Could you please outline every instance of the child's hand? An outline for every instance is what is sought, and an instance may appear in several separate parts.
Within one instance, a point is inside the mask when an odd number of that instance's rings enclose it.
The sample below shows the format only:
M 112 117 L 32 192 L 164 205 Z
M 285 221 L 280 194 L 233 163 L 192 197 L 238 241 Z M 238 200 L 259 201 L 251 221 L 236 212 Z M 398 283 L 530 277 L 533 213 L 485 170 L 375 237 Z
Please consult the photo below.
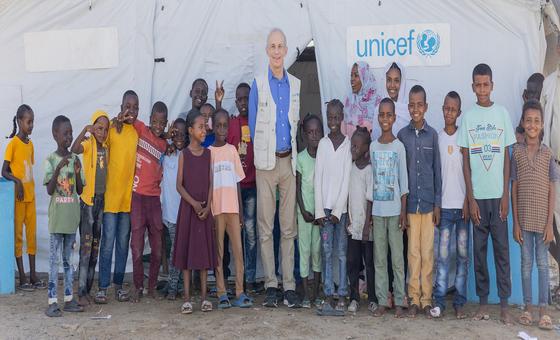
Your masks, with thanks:
M 500 201 L 500 205 L 499 216 L 502 221 L 506 221 L 508 213 L 509 207 L 509 196 L 505 195 L 507 196 L 502 196 L 501 200 Z
M 322 217 L 317 219 L 314 221 L 318 224 L 316 225 L 323 226 L 324 226 L 325 218 L 326 217 Z
M 80 161 L 78 157 L 76 157 L 74 163 L 74 170 L 75 174 L 79 174 L 81 169 L 81 165 Z
M 174 153 L 176 150 L 176 148 L 174 144 L 168 144 L 167 147 L 166 151 L 166 155 L 170 155 Z
M 216 81 L 215 99 L 216 103 L 218 102 L 222 102 L 224 97 L 225 93 L 223 86 L 224 81 L 222 80 L 220 84 L 219 85 L 217 79 Z
M 69 164 L 69 160 L 72 155 L 71 153 L 62 158 L 62 159 L 57 166 L 55 170 L 57 172 L 59 172 L 61 169 Z
M 206 203 L 204 202 L 195 201 L 192 206 L 195 211 L 195 213 L 199 216 L 203 208 L 203 205 Z
M 400 217 L 399 219 L 400 223 L 400 227 L 401 231 L 405 231 L 408 227 L 408 220 L 406 212 L 401 211 Z
M 24 192 L 23 185 L 21 181 L 22 180 L 17 179 L 15 182 L 16 199 L 19 201 L 23 201 L 24 197 Z
M 515 241 L 521 245 L 523 244 L 523 239 L 521 229 L 519 225 L 520 224 L 515 224 L 513 234 Z
M 469 215 L 469 209 L 468 200 L 465 199 L 462 210 L 462 217 L 465 222 L 466 223 L 467 223 L 470 216 Z
M 338 224 L 339 222 L 339 218 L 331 214 L 330 219 L 330 221 L 334 224 Z
M 371 218 L 369 217 L 365 220 L 362 233 L 362 240 L 366 240 L 369 241 L 370 229 L 371 231 L 373 227 Z
M 303 210 L 302 212 L 302 216 L 307 223 L 311 223 L 315 220 L 314 215 L 307 211 L 308 210 Z
M 198 215 L 199 219 L 204 220 L 206 220 L 208 216 L 210 211 L 210 207 L 209 206 L 205 206 L 207 207 L 202 208 L 201 212 Z
M 476 200 L 473 199 L 469 201 L 469 208 L 471 219 L 473 223 L 475 226 L 479 226 L 480 224 L 481 217 L 479 207 L 476 201 Z
M 440 221 L 441 211 L 440 207 L 434 207 L 433 216 L 433 222 L 435 226 L 439 227 Z
M 239 219 L 240 227 L 243 228 L 245 224 L 244 221 L 243 214 L 239 214 Z
M 543 234 L 543 240 L 545 244 L 549 244 L 550 242 L 554 241 L 554 235 L 553 230 L 552 223 L 548 223 L 546 227 Z

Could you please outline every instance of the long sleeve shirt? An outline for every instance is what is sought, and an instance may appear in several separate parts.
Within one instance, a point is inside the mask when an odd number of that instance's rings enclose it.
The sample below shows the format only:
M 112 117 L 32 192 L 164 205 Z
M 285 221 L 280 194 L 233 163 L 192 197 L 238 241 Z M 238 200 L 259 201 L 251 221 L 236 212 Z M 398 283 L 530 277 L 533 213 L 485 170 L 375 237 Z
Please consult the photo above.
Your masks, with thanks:
M 332 142 L 327 135 L 320 140 L 318 148 L 316 158 L 314 181 L 315 189 L 315 217 L 320 218 L 325 217 L 325 209 L 331 210 L 331 214 L 340 219 L 341 215 L 347 212 L 347 203 L 349 191 L 350 174 L 352 165 L 352 159 L 350 149 L 350 141 L 348 137 L 345 137 L 341 145 L 335 150 Z
M 281 79 L 278 79 L 273 76 L 272 71 L 268 67 L 268 83 L 272 97 L 276 106 L 276 122 L 275 126 L 276 138 L 276 152 L 282 152 L 291 149 L 291 128 L 289 120 L 290 94 L 290 88 L 287 74 L 285 70 Z M 255 78 L 252 84 L 249 96 L 248 114 L 250 131 L 251 135 L 251 140 L 254 140 L 256 121 L 258 110 L 259 97 L 257 83 Z
M 408 175 L 409 194 L 407 200 L 407 213 L 428 213 L 433 211 L 434 207 L 441 207 L 442 184 L 441 173 L 441 162 L 439 152 L 438 137 L 438 133 L 424 121 L 423 127 L 417 130 L 412 123 L 400 130 L 398 134 L 399 140 L 404 144 L 406 152 Z

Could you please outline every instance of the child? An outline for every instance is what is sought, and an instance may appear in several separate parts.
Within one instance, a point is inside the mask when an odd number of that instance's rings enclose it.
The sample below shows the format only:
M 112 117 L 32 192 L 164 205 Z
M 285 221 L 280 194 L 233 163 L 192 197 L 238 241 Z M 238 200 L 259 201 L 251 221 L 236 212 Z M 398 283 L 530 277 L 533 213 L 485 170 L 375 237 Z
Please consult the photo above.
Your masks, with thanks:
M 102 304 L 107 303 L 107 290 L 110 285 L 111 268 L 113 257 L 113 249 L 115 249 L 114 260 L 115 262 L 113 280 L 115 287 L 115 299 L 121 302 L 128 301 L 128 292 L 122 288 L 128 255 L 130 234 L 130 214 L 135 165 L 136 161 L 136 150 L 138 142 L 138 134 L 132 125 L 135 121 L 138 114 L 139 103 L 137 94 L 133 90 L 128 90 L 123 95 L 120 114 L 127 117 L 122 124 L 111 124 L 107 140 L 108 152 L 112 160 L 108 162 L 103 221 L 99 263 L 99 290 L 95 297 L 95 303 Z
M 2 172 L 3 177 L 14 182 L 16 191 L 15 208 L 15 255 L 19 276 L 20 288 L 24 291 L 32 291 L 36 288 L 45 290 L 46 284 L 38 278 L 35 269 L 36 241 L 36 210 L 33 174 L 32 167 L 34 163 L 34 146 L 29 137 L 33 130 L 34 114 L 30 106 L 23 104 L 18 109 L 13 119 L 13 130 L 10 136 L 11 140 L 6 148 Z M 28 282 L 24 269 L 22 255 L 23 241 L 23 227 L 25 223 L 27 250 L 30 267 L 30 277 Z M 16 126 L 18 130 L 16 136 Z
M 202 78 L 198 78 L 193 81 L 191 88 L 189 92 L 189 96 L 191 99 L 191 110 L 193 109 L 200 110 L 202 105 L 206 103 L 208 98 L 208 85 L 206 81 Z M 183 112 L 178 115 L 178 118 L 186 119 L 187 112 Z
M 137 118 L 132 125 L 138 133 L 138 146 L 131 207 L 131 237 L 130 246 L 132 254 L 134 288 L 130 296 L 131 302 L 137 302 L 143 295 L 144 270 L 142 260 L 143 251 L 145 242 L 144 237 L 147 230 L 151 251 L 148 284 L 148 295 L 154 299 L 161 258 L 161 235 L 163 226 L 160 196 L 161 192 L 160 185 L 163 174 L 161 160 L 167 148 L 166 135 L 164 131 L 167 124 L 167 108 L 164 103 L 158 101 L 153 105 L 150 117 L 150 124 L 149 128 Z M 126 115 L 118 119 L 128 119 Z
M 428 125 L 424 117 L 428 107 L 425 90 L 420 85 L 415 85 L 410 90 L 408 108 L 412 119 L 409 125 L 399 130 L 398 137 L 405 147 L 407 160 L 409 191 L 407 199 L 408 237 L 408 252 L 409 276 L 408 293 L 412 301 L 408 316 L 414 318 L 421 307 L 427 318 L 431 318 L 430 312 L 431 308 L 433 263 L 434 252 L 433 248 L 434 238 L 434 226 L 439 224 L 441 201 L 441 167 L 437 132 Z
M 236 295 L 237 299 L 233 302 L 233 306 L 247 308 L 252 306 L 252 301 L 243 291 L 243 252 L 241 242 L 241 227 L 244 221 L 240 218 L 243 214 L 241 199 L 240 182 L 245 176 L 238 153 L 234 146 L 226 142 L 229 125 L 229 113 L 223 109 L 219 109 L 214 115 L 214 128 L 216 135 L 215 143 L 210 147 L 213 176 L 212 212 L 215 222 L 217 257 L 218 264 L 215 271 L 217 291 L 220 309 L 229 308 L 231 304 L 226 293 L 223 263 L 224 249 L 223 245 L 225 232 L 227 232 L 232 247 L 236 272 L 235 277 Z
M 388 244 L 390 248 L 392 268 L 394 277 L 392 282 L 395 307 L 396 305 L 395 317 L 400 318 L 404 316 L 403 306 L 405 305 L 405 275 L 403 245 L 403 232 L 406 228 L 406 205 L 408 189 L 408 180 L 406 160 L 406 154 L 404 146 L 393 134 L 393 125 L 396 119 L 394 101 L 387 97 L 381 100 L 379 107 L 378 120 L 382 132 L 381 136 L 370 145 L 370 156 L 373 174 L 373 233 L 375 280 L 375 290 L 379 305 L 373 315 L 377 317 L 384 315 L 390 304 L 389 299 Z
M 548 245 L 554 239 L 553 230 L 553 214 L 555 202 L 554 182 L 558 181 L 558 176 L 554 159 L 550 148 L 541 143 L 541 135 L 543 128 L 543 111 L 539 101 L 531 99 L 524 104 L 521 118 L 525 133 L 525 142 L 515 145 L 513 149 L 511 164 L 512 194 L 512 203 L 514 223 L 514 239 L 521 245 L 522 253 L 522 282 L 525 310 L 518 321 L 523 325 L 532 325 L 533 321 L 532 294 L 532 284 L 531 280 L 534 254 L 536 254 L 538 272 L 539 310 L 539 328 L 546 330 L 553 330 L 552 318 L 546 313 L 546 307 L 548 303 L 549 281 L 548 254 Z
M 172 254 L 174 250 L 177 221 L 177 215 L 179 210 L 180 200 L 180 196 L 176 188 L 179 155 L 185 147 L 186 131 L 186 122 L 181 118 L 177 118 L 173 123 L 173 129 L 175 132 L 172 139 L 172 143 L 174 150 L 170 153 L 165 155 L 163 159 L 163 176 L 161 184 L 161 199 L 163 223 L 168 231 L 171 242 L 171 250 L 169 254 Z M 169 267 L 169 277 L 167 293 L 167 299 L 173 301 L 176 299 L 178 290 L 179 272 L 171 263 Z M 167 252 L 161 252 L 163 256 L 167 256 Z
M 216 137 L 212 129 L 212 118 L 215 112 L 215 108 L 209 103 L 206 103 L 201 106 L 200 111 L 204 118 L 205 119 L 206 137 L 202 145 L 203 147 L 207 148 L 213 144 Z
M 531 99 L 540 100 L 544 82 L 544 76 L 540 73 L 534 73 L 527 79 L 526 87 L 523 92 L 522 97 L 524 103 Z M 515 130 L 516 135 L 516 139 L 518 143 L 522 143 L 525 141 L 523 125 L 522 119 L 520 119 L 519 123 Z
M 359 290 L 359 277 L 363 262 L 365 264 L 368 301 L 368 310 L 374 312 L 377 307 L 375 292 L 373 253 L 372 209 L 373 191 L 373 174 L 369 156 L 369 148 L 371 141 L 371 137 L 367 127 L 357 126 L 351 140 L 351 153 L 353 162 L 350 175 L 348 206 L 350 223 L 348 228 L 350 234 L 348 238 L 348 276 L 350 283 L 350 298 L 351 302 L 348 308 L 348 312 L 356 312 L 359 308 L 360 295 Z
M 469 216 L 464 177 L 462 171 L 463 161 L 461 152 L 457 144 L 457 119 L 461 113 L 461 100 L 457 92 L 451 91 L 446 95 L 442 108 L 445 127 L 438 135 L 439 147 L 439 153 L 441 158 L 442 184 L 442 201 L 441 222 L 436 231 L 439 235 L 439 243 L 437 247 L 435 291 L 434 292 L 435 306 L 431 311 L 432 317 L 441 318 L 445 309 L 445 298 L 448 286 L 449 262 L 450 258 L 456 257 L 456 269 L 454 285 L 456 291 L 453 302 L 456 318 L 461 319 L 466 317 L 463 307 L 466 302 L 466 290 L 468 266 L 468 253 L 469 237 L 468 222 Z M 450 238 L 454 234 L 456 241 L 456 253 L 450 254 Z
M 308 295 L 308 280 L 311 260 L 311 268 L 313 272 L 313 284 L 312 299 L 318 307 L 321 302 L 319 298 L 319 287 L 321 280 L 321 244 L 320 229 L 314 215 L 314 206 L 315 202 L 314 193 L 314 184 L 315 160 L 317 153 L 318 144 L 323 137 L 323 126 L 321 121 L 318 116 L 307 114 L 302 121 L 303 134 L 308 147 L 302 151 L 297 155 L 296 172 L 296 194 L 298 208 L 297 212 L 298 232 L 299 264 L 300 273 L 303 282 L 304 296 L 302 303 L 302 308 L 311 308 L 311 301 Z
M 229 121 L 229 125 L 227 142 L 235 146 L 239 155 L 245 176 L 240 183 L 244 226 L 242 231 L 243 235 L 244 255 L 245 281 L 250 292 L 256 292 L 263 288 L 256 283 L 257 236 L 256 215 L 256 172 L 254 164 L 254 157 L 253 144 L 249 130 L 248 117 L 248 102 L 250 87 L 247 83 L 242 83 L 237 86 L 235 103 L 238 111 L 238 115 Z
M 80 247 L 78 303 L 83 306 L 90 304 L 90 293 L 93 283 L 99 251 L 99 244 L 101 237 L 101 228 L 103 216 L 105 187 L 106 181 L 108 156 L 106 142 L 109 126 L 109 117 L 105 111 L 95 111 L 91 118 L 91 125 L 86 125 L 74 142 L 71 149 L 72 153 L 83 154 L 84 169 L 86 185 L 82 193 L 80 203 L 81 208 L 80 221 Z
M 45 314 L 50 317 L 61 317 L 62 313 L 57 304 L 57 286 L 59 266 L 59 259 L 62 255 L 64 273 L 64 312 L 83 312 L 83 307 L 79 306 L 73 296 L 72 286 L 73 282 L 73 269 L 71 263 L 71 259 L 75 236 L 80 220 L 80 207 L 78 195 L 82 194 L 84 184 L 82 180 L 83 174 L 78 156 L 68 150 L 72 142 L 72 127 L 70 121 L 67 117 L 60 115 L 53 120 L 52 127 L 52 133 L 57 145 L 57 150 L 49 155 L 44 163 L 45 176 L 43 183 L 46 187 L 48 193 L 51 197 L 48 211 L 50 242 L 49 264 L 48 307 Z
M 217 267 L 217 262 L 214 239 L 214 223 L 210 208 L 213 194 L 211 158 L 210 151 L 200 146 L 206 136 L 205 121 L 203 116 L 197 111 L 192 111 L 187 118 L 187 125 L 189 136 L 189 146 L 180 153 L 179 158 L 177 180 L 177 189 L 182 198 L 177 219 L 177 233 L 175 237 L 175 249 L 173 255 L 173 265 L 179 270 L 183 270 L 184 280 L 184 302 L 181 308 L 183 314 L 192 314 L 192 305 L 190 301 L 190 278 L 192 270 L 200 270 L 201 292 L 201 311 L 207 312 L 212 310 L 212 304 L 206 299 L 208 270 Z
M 315 192 L 315 217 L 322 226 L 321 232 L 324 267 L 324 292 L 327 300 L 323 303 L 322 308 L 318 311 L 319 315 L 344 315 L 345 303 L 344 301 L 348 293 L 347 288 L 346 265 L 347 237 L 346 229 L 347 207 L 350 171 L 352 164 L 349 139 L 341 133 L 341 124 L 343 120 L 343 104 L 337 99 L 333 99 L 327 105 L 327 121 L 330 132 L 327 136 L 323 137 L 319 143 L 317 152 L 314 178 Z M 338 295 L 339 299 L 335 310 L 334 306 L 333 257 L 333 249 L 339 265 L 339 278 Z
M 473 245 L 476 292 L 481 301 L 473 320 L 489 320 L 487 308 L 489 291 L 489 280 L 487 258 L 487 245 L 489 233 L 492 237 L 498 292 L 501 308 L 501 322 L 510 326 L 512 322 L 507 309 L 511 288 L 507 218 L 508 213 L 510 164 L 509 146 L 516 142 L 510 116 L 505 108 L 491 101 L 490 97 L 493 87 L 491 68 L 485 64 L 478 64 L 474 69 L 472 75 L 472 88 L 477 98 L 477 104 L 463 116 L 456 143 L 462 148 L 463 158 L 463 166 L 470 216 L 473 223 Z

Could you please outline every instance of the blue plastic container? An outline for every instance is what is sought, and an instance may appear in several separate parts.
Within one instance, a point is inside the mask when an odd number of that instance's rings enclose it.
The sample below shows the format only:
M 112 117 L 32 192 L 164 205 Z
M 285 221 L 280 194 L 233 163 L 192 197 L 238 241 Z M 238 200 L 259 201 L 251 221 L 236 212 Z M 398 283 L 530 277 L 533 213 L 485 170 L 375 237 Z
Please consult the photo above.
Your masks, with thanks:
M 14 248 L 14 203 L 15 205 L 14 183 L 5 179 L 0 176 L 0 260 L 0 294 L 11 294 L 15 293 L 15 280 L 14 275 L 15 271 Z

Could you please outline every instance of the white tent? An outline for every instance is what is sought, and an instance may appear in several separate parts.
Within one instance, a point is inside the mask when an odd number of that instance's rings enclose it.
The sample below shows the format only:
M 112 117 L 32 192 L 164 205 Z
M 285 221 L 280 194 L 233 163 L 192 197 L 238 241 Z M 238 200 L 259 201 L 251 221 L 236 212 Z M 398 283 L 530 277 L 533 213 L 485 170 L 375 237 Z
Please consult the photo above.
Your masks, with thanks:
M 547 48 L 541 9 L 547 3 L 527 0 L 399 1 L 337 0 L 265 1 L 217 0 L 207 1 L 153 0 L 2 0 L 0 5 L 0 117 L 3 123 L 2 134 L 9 135 L 15 109 L 22 103 L 28 103 L 35 111 L 36 121 L 33 134 L 36 162 L 34 173 L 37 187 L 39 270 L 47 270 L 47 213 L 48 198 L 42 186 L 42 161 L 55 147 L 50 130 L 52 118 L 63 113 L 71 118 L 76 136 L 95 109 L 103 109 L 115 116 L 124 90 L 133 89 L 140 95 L 140 119 L 146 119 L 152 103 L 161 99 L 168 105 L 171 117 L 190 107 L 189 90 L 193 80 L 201 76 L 209 82 L 211 103 L 215 80 L 225 80 L 225 108 L 233 110 L 234 87 L 240 82 L 249 82 L 266 68 L 265 39 L 271 27 L 280 27 L 286 34 L 289 48 L 286 66 L 291 65 L 310 42 L 314 42 L 321 102 L 344 97 L 349 88 L 349 67 L 354 61 L 352 47 L 355 41 L 377 41 L 368 60 L 375 68 L 388 59 L 402 61 L 407 67 L 409 83 L 421 83 L 426 88 L 430 107 L 427 118 L 432 126 L 440 129 L 443 124 L 440 108 L 445 94 L 454 89 L 462 95 L 465 109 L 473 104 L 474 96 L 470 88 L 472 67 L 484 61 L 493 67 L 495 85 L 494 100 L 506 106 L 516 122 L 520 113 L 522 89 L 529 74 L 543 70 Z M 415 30 L 408 45 L 395 54 L 395 45 L 400 46 L 398 34 Z M 420 34 L 431 30 L 437 37 L 437 45 L 422 45 Z M 390 35 L 394 35 L 392 50 L 388 50 Z M 376 68 L 377 80 L 382 79 L 381 68 Z M 6 141 L 2 138 L 0 147 L 3 153 Z M 409 47 L 409 55 L 398 56 Z M 380 52 L 380 44 L 387 48 Z

